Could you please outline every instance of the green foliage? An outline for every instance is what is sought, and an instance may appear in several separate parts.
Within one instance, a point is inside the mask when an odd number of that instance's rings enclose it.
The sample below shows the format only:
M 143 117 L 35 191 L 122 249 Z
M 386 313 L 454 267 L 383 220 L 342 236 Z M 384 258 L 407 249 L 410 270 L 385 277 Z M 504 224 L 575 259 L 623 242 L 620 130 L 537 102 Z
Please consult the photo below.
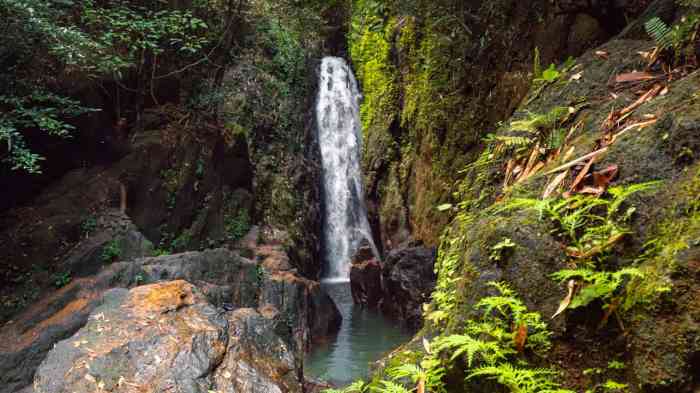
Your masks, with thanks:
M 32 151 L 25 140 L 25 133 L 29 130 L 38 130 L 52 136 L 69 139 L 75 127 L 63 120 L 84 114 L 95 110 L 83 107 L 77 101 L 51 93 L 41 89 L 31 89 L 21 83 L 14 82 L 9 85 L 10 89 L 0 94 L 0 143 L 6 145 L 3 161 L 14 170 L 21 170 L 31 173 L 41 173 L 40 162 L 44 160 L 44 157 Z
M 86 61 L 76 59 L 76 62 L 86 62 L 80 66 L 101 74 L 114 73 L 117 78 L 121 78 L 123 68 L 141 67 L 148 57 L 156 57 L 168 51 L 183 55 L 197 54 L 209 41 L 204 33 L 208 27 L 204 21 L 194 16 L 191 11 L 157 9 L 134 5 L 124 2 L 111 4 L 107 7 L 97 7 L 93 1 L 84 1 L 82 12 L 82 24 L 93 34 L 95 43 L 103 50 L 91 55 L 100 57 L 100 61 L 90 58 Z
M 537 51 L 535 58 L 536 63 L 535 70 L 535 78 L 533 79 L 533 83 L 541 85 L 551 84 L 557 81 L 567 72 L 575 66 L 575 61 L 573 57 L 568 57 L 562 65 L 558 67 L 554 64 L 550 64 L 548 68 L 542 71 L 539 65 L 539 51 Z M 540 69 L 542 73 L 539 73 Z
M 189 246 L 192 241 L 192 233 L 188 230 L 183 231 L 183 232 L 170 242 L 170 250 L 177 251 L 183 251 Z
M 379 381 L 379 386 L 373 387 L 372 391 L 378 393 L 410 393 L 410 390 L 399 384 L 395 382 L 391 381 L 381 380 L 383 381 Z
M 86 1 L 78 2 L 70 1 L 50 2 L 35 0 L 0 0 L 0 17 L 4 22 L 0 29 L 4 41 L 0 45 L 0 83 L 4 88 L 0 96 L 0 142 L 7 146 L 0 157 L 11 169 L 40 174 L 43 157 L 33 149 L 29 136 L 37 130 L 58 138 L 69 138 L 74 128 L 67 120 L 97 110 L 83 106 L 77 101 L 66 97 L 56 90 L 56 75 L 77 75 L 98 81 L 114 79 L 121 88 L 144 95 L 155 79 L 160 77 L 158 57 L 170 56 L 163 64 L 172 67 L 189 60 L 209 44 L 208 27 L 204 21 L 194 16 L 194 11 L 169 9 L 166 5 L 152 2 L 146 6 L 134 1 L 104 2 Z M 120 82 L 128 70 L 137 82 L 134 88 L 126 86 Z
M 71 276 L 70 272 L 60 272 L 62 273 L 57 273 L 53 275 L 53 285 L 57 288 L 61 288 L 65 286 L 70 283 L 72 279 Z
M 225 216 L 224 221 L 225 230 L 227 234 L 229 240 L 235 241 L 241 239 L 247 234 L 250 229 L 250 222 L 249 215 L 247 209 L 241 208 L 236 215 L 232 216 Z
M 658 48 L 662 50 L 673 50 L 677 62 L 684 57 L 695 57 L 695 46 L 698 39 L 698 35 L 700 27 L 700 13 L 694 12 L 689 12 L 682 16 L 680 21 L 671 27 L 658 17 L 654 17 L 648 20 L 644 25 L 646 30 L 650 37 L 654 39 Z
M 595 271 L 588 269 L 573 269 L 562 270 L 552 274 L 552 278 L 561 282 L 565 282 L 571 279 L 576 279 L 581 281 L 585 284 L 581 290 L 576 295 L 570 303 L 569 308 L 574 309 L 580 307 L 584 307 L 596 300 L 601 300 L 606 308 L 610 306 L 610 303 L 614 296 L 618 296 L 622 298 L 626 298 L 627 293 L 618 293 L 630 279 L 644 280 L 645 276 L 638 268 L 627 267 L 615 272 L 607 272 Z M 624 302 L 626 310 L 634 305 L 639 299 L 630 299 Z
M 517 245 L 509 238 L 504 238 L 504 239 L 491 247 L 491 252 L 489 256 L 489 259 L 494 262 L 501 262 L 507 252 Z
M 115 239 L 108 242 L 104 247 L 101 254 L 101 258 L 103 262 L 112 262 L 121 256 L 122 252 L 121 246 L 118 240 Z
M 624 186 L 610 187 L 608 191 L 612 198 L 608 199 L 579 194 L 567 199 L 544 199 L 512 198 L 502 204 L 496 204 L 491 208 L 496 213 L 515 210 L 528 209 L 536 210 L 542 218 L 546 218 L 555 225 L 554 233 L 570 242 L 572 250 L 581 255 L 585 255 L 595 249 L 603 251 L 611 246 L 610 240 L 629 232 L 624 223 L 629 219 L 635 210 L 632 206 L 623 212 L 620 211 L 621 206 L 631 195 L 655 189 L 659 185 L 658 181 Z
M 511 349 L 502 347 L 498 341 L 484 341 L 472 337 L 468 335 L 450 335 L 448 336 L 439 338 L 435 343 L 435 348 L 438 352 L 447 351 L 451 352 L 450 360 L 453 361 L 466 354 L 467 367 L 472 367 L 476 356 L 488 364 L 492 364 L 499 360 L 505 360 L 507 356 L 516 353 Z
M 92 232 L 96 230 L 97 226 L 97 221 L 95 217 L 94 216 L 90 216 L 86 218 L 85 218 L 81 224 L 80 227 L 82 235 L 86 238 L 88 238 Z
M 365 393 L 365 381 L 359 380 L 341 389 L 326 389 L 321 392 L 323 393 Z
M 478 377 L 485 377 L 496 381 L 500 384 L 506 386 L 512 393 L 573 393 L 573 391 L 562 389 L 552 378 L 559 374 L 549 369 L 520 368 L 507 363 L 485 366 L 477 368 L 470 373 L 467 378 L 472 379 Z
M 657 17 L 653 17 L 645 23 L 645 28 L 648 34 L 656 41 L 657 45 L 660 49 L 667 49 L 673 46 L 674 42 L 672 36 L 672 30 L 664 21 Z

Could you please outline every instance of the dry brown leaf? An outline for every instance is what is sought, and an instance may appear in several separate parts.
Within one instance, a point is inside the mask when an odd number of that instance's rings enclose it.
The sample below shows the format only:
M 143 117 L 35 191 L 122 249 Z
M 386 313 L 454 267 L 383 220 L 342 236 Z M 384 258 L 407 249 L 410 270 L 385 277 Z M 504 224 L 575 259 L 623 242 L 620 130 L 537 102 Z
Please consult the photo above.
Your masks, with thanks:
M 565 298 L 561 301 L 559 306 L 557 310 L 554 315 L 550 318 L 553 319 L 562 313 L 569 306 L 571 301 L 573 297 L 575 286 L 575 280 L 572 279 L 567 282 L 568 292 Z
M 514 333 L 513 341 L 514 339 L 514 345 L 517 351 L 521 353 L 524 351 L 525 344 L 527 340 L 527 326 L 525 323 L 521 323 L 517 328 L 517 329 Z
M 592 173 L 594 187 L 601 187 L 604 189 L 606 189 L 618 173 L 619 167 L 613 163 L 603 170 L 594 172 Z
M 569 159 L 573 154 L 575 150 L 575 146 L 571 146 L 567 151 L 562 158 L 562 161 L 565 161 Z
M 573 193 L 577 191 L 579 185 L 586 176 L 588 173 L 596 158 L 596 156 L 593 156 L 584 166 L 579 173 L 575 179 L 572 183 L 569 191 Z
M 422 375 L 418 382 L 417 386 L 416 393 L 425 393 L 425 377 L 423 376 Z
M 608 150 L 608 147 L 604 147 L 602 148 L 571 161 L 564 164 L 560 166 L 545 173 L 547 175 L 555 173 L 572 167 L 579 163 L 596 156 L 605 152 Z
M 651 100 L 659 94 L 663 88 L 661 84 L 656 84 L 636 101 L 627 107 L 623 109 L 618 114 L 623 115 L 633 111 L 644 103 Z
M 609 53 L 605 51 L 599 50 L 597 51 L 595 51 L 595 55 L 599 58 L 603 60 L 608 60 L 609 56 Z
M 422 343 L 424 348 L 426 352 L 426 353 L 431 354 L 431 347 L 429 342 L 424 336 L 422 339 Z
M 629 131 L 637 128 L 641 129 L 654 124 L 659 120 L 656 119 L 653 119 L 636 123 L 635 123 L 626 127 L 622 130 L 612 136 L 610 143 L 611 144 L 615 142 L 620 136 Z
M 657 76 L 647 72 L 631 72 L 627 73 L 620 74 L 615 77 L 615 83 L 622 83 L 642 81 L 652 80 L 657 78 Z
M 511 158 L 507 163 L 504 182 L 503 186 L 504 190 L 508 185 L 511 179 L 513 170 L 515 165 L 515 161 Z
M 547 185 L 543 194 L 542 197 L 544 199 L 548 198 L 559 186 L 561 184 L 568 174 L 568 170 L 563 172 L 558 175 Z

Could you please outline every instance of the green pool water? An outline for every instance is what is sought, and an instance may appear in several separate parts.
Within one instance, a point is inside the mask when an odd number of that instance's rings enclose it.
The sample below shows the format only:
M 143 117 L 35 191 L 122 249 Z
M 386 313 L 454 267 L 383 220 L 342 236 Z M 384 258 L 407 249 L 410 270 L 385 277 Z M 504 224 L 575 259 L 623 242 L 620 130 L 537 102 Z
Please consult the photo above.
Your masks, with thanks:
M 307 356 L 305 361 L 304 370 L 305 374 L 315 379 L 322 379 L 340 387 L 344 386 L 360 378 L 366 378 L 369 374 L 371 364 L 393 349 L 410 340 L 411 332 L 401 328 L 396 324 L 376 311 L 364 309 L 353 304 L 349 282 L 339 282 L 333 283 L 323 282 L 323 287 L 336 303 L 343 317 L 342 325 L 337 335 L 326 342 L 313 348 Z

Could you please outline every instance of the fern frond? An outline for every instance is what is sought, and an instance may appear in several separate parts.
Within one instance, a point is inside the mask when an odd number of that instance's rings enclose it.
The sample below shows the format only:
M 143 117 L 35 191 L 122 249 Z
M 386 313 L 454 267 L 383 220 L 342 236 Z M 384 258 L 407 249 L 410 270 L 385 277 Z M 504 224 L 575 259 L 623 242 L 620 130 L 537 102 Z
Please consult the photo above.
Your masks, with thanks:
M 387 381 L 383 380 L 379 382 L 383 385 L 373 389 L 379 393 L 411 393 L 408 389 L 401 385 L 392 381 Z
M 471 367 L 477 354 L 488 364 L 492 364 L 499 360 L 505 360 L 507 356 L 516 352 L 508 348 L 502 347 L 497 341 L 484 341 L 473 338 L 467 335 L 450 335 L 436 340 L 436 351 L 441 352 L 449 350 L 453 350 L 451 360 L 454 360 L 466 353 L 468 367 Z
M 599 272 L 587 269 L 563 270 L 552 274 L 552 277 L 563 282 L 572 279 L 579 278 L 586 284 L 570 303 L 569 308 L 583 307 L 598 299 L 603 300 L 609 299 L 622 285 L 626 277 L 644 279 L 644 273 L 639 269 L 632 267 L 627 267 L 615 272 Z
M 551 378 L 559 374 L 551 369 L 534 368 L 536 369 L 524 368 L 519 368 L 507 363 L 505 363 L 494 366 L 486 366 L 475 369 L 468 375 L 467 379 L 472 379 L 478 377 L 484 377 L 494 380 L 507 387 L 513 392 L 522 393 L 543 393 L 547 392 L 551 393 L 555 392 L 562 393 L 573 393 L 572 391 L 561 389 L 558 383 Z
M 608 208 L 608 218 L 615 214 L 624 201 L 630 196 L 636 193 L 653 190 L 659 187 L 662 183 L 662 180 L 642 183 L 629 185 L 630 186 L 618 186 L 609 188 L 608 192 L 614 197 Z
M 328 389 L 322 390 L 322 393 L 363 393 L 365 385 L 365 382 L 362 380 L 358 380 L 346 387 L 341 389 Z
M 532 138 L 519 136 L 495 136 L 495 140 L 500 143 L 507 148 L 513 148 L 526 147 L 531 145 L 534 141 Z
M 417 365 L 413 364 L 405 364 L 387 369 L 386 374 L 393 380 L 408 378 L 415 383 L 420 379 L 426 379 L 427 373 L 422 368 Z
M 653 38 L 657 45 L 659 49 L 666 49 L 671 48 L 674 44 L 672 30 L 664 21 L 657 17 L 653 17 L 645 23 L 645 29 L 649 36 Z

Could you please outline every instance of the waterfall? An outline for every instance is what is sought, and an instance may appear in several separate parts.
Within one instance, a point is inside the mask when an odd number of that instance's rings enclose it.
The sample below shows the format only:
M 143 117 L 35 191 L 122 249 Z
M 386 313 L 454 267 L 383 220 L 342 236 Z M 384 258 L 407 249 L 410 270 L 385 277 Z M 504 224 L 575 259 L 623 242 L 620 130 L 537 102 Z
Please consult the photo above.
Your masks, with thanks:
M 322 164 L 324 201 L 325 205 L 324 230 L 325 259 L 327 265 L 326 280 L 349 281 L 350 260 L 359 247 L 363 239 L 367 239 L 376 255 L 378 254 L 373 242 L 365 206 L 360 165 L 361 151 L 361 128 L 359 114 L 359 108 L 361 97 L 356 79 L 345 60 L 335 57 L 327 57 L 322 60 L 316 109 L 316 118 Z

